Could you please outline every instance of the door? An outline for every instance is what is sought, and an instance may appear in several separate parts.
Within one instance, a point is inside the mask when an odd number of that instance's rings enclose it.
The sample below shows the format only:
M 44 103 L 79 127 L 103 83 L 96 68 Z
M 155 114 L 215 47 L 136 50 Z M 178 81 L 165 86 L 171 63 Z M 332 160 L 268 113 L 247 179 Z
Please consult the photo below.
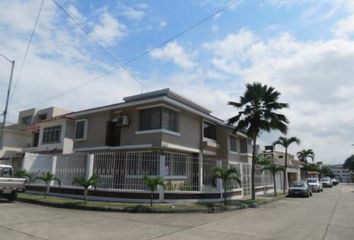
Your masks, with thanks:
M 106 145 L 109 146 L 118 146 L 120 145 L 120 141 L 121 129 L 122 128 L 118 127 L 116 122 L 109 121 L 107 122 L 106 133 Z

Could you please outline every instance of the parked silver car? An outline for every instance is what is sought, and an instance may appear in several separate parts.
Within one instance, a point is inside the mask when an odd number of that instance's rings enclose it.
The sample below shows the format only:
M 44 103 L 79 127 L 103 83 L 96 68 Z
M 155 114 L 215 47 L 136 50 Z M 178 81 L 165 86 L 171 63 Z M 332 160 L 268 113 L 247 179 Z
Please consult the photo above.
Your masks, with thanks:
M 312 192 L 323 192 L 323 187 L 321 182 L 316 178 L 309 178 L 306 180 L 308 185 Z
M 308 185 L 306 181 L 301 181 L 297 182 L 294 182 L 289 188 L 288 193 L 288 197 L 294 197 L 299 196 L 304 197 L 308 197 L 312 196 L 312 194 L 311 190 Z

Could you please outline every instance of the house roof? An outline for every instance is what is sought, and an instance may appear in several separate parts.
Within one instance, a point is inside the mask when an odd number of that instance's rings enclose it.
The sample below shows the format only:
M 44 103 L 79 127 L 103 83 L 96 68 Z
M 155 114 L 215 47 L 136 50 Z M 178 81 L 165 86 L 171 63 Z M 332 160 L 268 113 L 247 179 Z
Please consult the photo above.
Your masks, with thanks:
M 221 125 L 226 125 L 225 121 L 210 114 L 211 111 L 176 93 L 172 91 L 168 88 L 163 89 L 151 92 L 130 96 L 123 98 L 124 102 L 83 110 L 71 113 L 66 116 L 73 117 L 73 118 L 84 115 L 104 111 L 113 110 L 119 108 L 127 107 L 147 103 L 159 101 L 163 101 L 176 106 L 187 111 L 193 112 L 197 114 L 202 116 L 207 119 L 215 122 Z
M 49 122 L 63 119 L 74 120 L 74 118 L 70 117 L 67 116 L 67 114 L 64 114 L 60 115 L 48 118 L 47 119 L 38 121 L 35 123 L 26 127 L 25 130 L 34 130 L 39 128 L 41 123 Z

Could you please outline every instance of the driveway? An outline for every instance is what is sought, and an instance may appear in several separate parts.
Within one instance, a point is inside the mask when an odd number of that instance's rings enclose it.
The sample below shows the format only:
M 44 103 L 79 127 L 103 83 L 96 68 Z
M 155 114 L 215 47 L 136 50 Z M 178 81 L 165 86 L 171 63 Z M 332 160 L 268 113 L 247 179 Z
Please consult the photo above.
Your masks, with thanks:
M 354 240 L 354 185 L 340 185 L 331 189 L 324 189 L 324 193 L 314 193 L 313 197 L 308 199 L 298 198 L 285 199 L 259 208 L 215 214 L 139 214 L 94 212 L 51 208 L 20 203 L 0 203 L 0 240 L 14 240 L 23 239 L 29 240 L 48 239 L 56 239 L 60 240 L 73 239 L 81 240 L 98 239 L 102 240 L 109 239 L 117 240 L 122 239 L 158 239 L 162 240 L 173 239 L 195 240 L 200 239 L 227 239 L 250 240 L 258 239 L 271 240 L 307 239 L 316 240 Z

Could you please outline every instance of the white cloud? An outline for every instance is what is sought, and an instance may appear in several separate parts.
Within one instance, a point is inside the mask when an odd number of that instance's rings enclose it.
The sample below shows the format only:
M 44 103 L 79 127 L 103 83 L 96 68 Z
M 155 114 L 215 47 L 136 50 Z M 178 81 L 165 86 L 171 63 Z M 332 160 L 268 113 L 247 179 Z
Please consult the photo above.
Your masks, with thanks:
M 101 15 L 99 19 L 99 23 L 94 26 L 91 34 L 97 41 L 101 42 L 106 45 L 112 45 L 127 35 L 126 28 L 126 26 L 121 23 L 114 17 L 106 11 L 101 14 Z
M 150 56 L 154 58 L 164 60 L 168 60 L 172 61 L 179 66 L 183 68 L 190 68 L 196 65 L 193 63 L 191 55 L 187 54 L 181 45 L 176 42 L 172 42 L 170 43 L 169 43 L 163 48 L 156 49 L 150 53 Z
M 354 113 L 348 110 L 352 108 L 352 102 L 348 99 L 354 99 L 354 83 L 351 78 L 354 74 L 354 41 L 337 39 L 317 41 L 299 41 L 288 33 L 284 33 L 266 39 L 262 39 L 250 31 L 242 30 L 235 34 L 230 34 L 223 39 L 206 44 L 203 46 L 213 54 L 212 62 L 215 68 L 228 74 L 236 74 L 241 77 L 247 82 L 257 81 L 272 85 L 282 93 L 282 100 L 290 103 L 290 109 L 285 111 L 290 119 L 290 130 L 289 135 L 295 135 L 303 140 L 303 145 L 299 147 L 292 147 L 293 153 L 301 148 L 313 148 L 317 154 L 317 160 L 327 162 L 341 162 L 351 153 L 350 144 L 352 140 Z M 264 138 L 263 143 L 268 144 L 278 135 L 274 133 Z
M 143 10 L 131 7 L 124 7 L 123 10 L 122 14 L 126 17 L 133 20 L 142 20 L 144 18 L 145 14 L 145 12 Z

